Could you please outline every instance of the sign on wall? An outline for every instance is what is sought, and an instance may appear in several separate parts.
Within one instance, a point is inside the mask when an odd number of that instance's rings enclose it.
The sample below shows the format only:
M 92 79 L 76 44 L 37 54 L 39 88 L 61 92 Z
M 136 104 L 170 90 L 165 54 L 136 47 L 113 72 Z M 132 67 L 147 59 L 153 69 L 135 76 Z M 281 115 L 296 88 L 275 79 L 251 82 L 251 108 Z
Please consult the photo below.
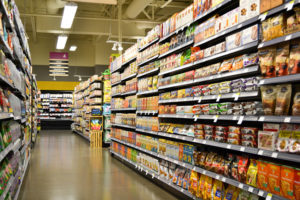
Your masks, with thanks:
M 50 52 L 49 55 L 49 76 L 69 76 L 69 60 L 68 53 L 66 52 Z

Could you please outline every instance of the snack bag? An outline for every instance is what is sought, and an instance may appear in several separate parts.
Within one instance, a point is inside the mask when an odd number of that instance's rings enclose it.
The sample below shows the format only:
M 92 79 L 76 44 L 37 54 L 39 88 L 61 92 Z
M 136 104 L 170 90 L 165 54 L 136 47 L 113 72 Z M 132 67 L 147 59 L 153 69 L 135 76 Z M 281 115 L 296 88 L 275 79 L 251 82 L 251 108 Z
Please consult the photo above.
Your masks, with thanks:
M 262 41 L 267 41 L 271 39 L 271 33 L 270 29 L 271 25 L 270 22 L 270 18 L 268 19 L 263 21 L 262 24 L 262 34 L 263 38 Z
M 190 171 L 187 171 L 184 176 L 183 183 L 182 185 L 183 189 L 188 190 L 190 187 L 190 174 L 191 176 Z
M 232 68 L 233 63 L 234 59 L 233 58 L 231 59 L 224 60 L 219 69 L 219 73 L 226 72 L 230 71 Z
M 276 76 L 281 76 L 288 75 L 288 71 L 289 55 L 289 45 L 287 44 L 283 45 L 280 46 L 280 47 L 276 49 L 275 66 L 276 72 Z
M 296 168 L 295 170 L 294 179 L 294 193 L 296 200 L 300 199 L 300 168 Z
M 268 182 L 268 168 L 267 164 L 269 163 L 259 160 L 257 160 L 258 171 L 257 176 L 257 187 L 263 190 L 268 191 L 269 191 Z
M 275 111 L 275 115 L 288 115 L 289 108 L 290 104 L 291 98 L 292 89 L 291 84 L 286 84 L 282 85 L 278 85 L 277 88 L 276 104 Z
M 275 77 L 276 73 L 274 64 L 275 52 L 275 48 L 265 48 L 267 49 L 260 50 L 259 53 L 260 66 L 261 70 L 262 76 L 267 78 L 274 77 Z
M 223 198 L 223 183 L 221 181 L 217 180 L 214 181 L 213 190 L 213 199 L 216 200 L 222 200 Z
M 205 193 L 205 186 L 206 176 L 202 174 L 201 175 L 200 180 L 199 180 L 197 192 L 196 197 L 204 199 Z
M 225 191 L 224 200 L 237 200 L 238 198 L 238 189 L 234 186 L 229 184 L 226 189 Z
M 291 46 L 290 53 L 289 64 L 288 73 L 291 74 L 295 74 L 300 73 L 300 47 L 299 40 L 295 40 L 297 41 L 292 42 L 290 46 Z
M 281 166 L 281 195 L 286 198 L 289 199 L 294 200 L 294 180 L 295 172 L 294 168 L 287 166 Z
M 246 184 L 256 187 L 257 178 L 257 174 L 258 168 L 257 163 L 255 159 L 250 159 L 250 164 L 248 169 L 247 174 Z
M 269 39 L 272 39 L 280 37 L 284 35 L 285 21 L 284 17 L 285 18 L 283 13 L 282 13 L 278 15 L 271 18 L 270 17 L 271 33 L 271 38 Z
M 210 177 L 206 176 L 205 187 L 205 191 L 204 200 L 208 200 L 213 199 L 212 192 L 213 179 Z
M 293 132 L 293 125 L 289 124 L 281 124 L 280 127 L 279 135 L 277 141 L 277 151 L 282 152 L 288 152 L 289 150 L 289 145 L 291 136 L 292 138 Z
M 197 194 L 198 186 L 199 188 L 198 183 L 199 177 L 197 172 L 196 171 L 192 171 L 191 174 L 190 179 L 191 187 L 190 185 L 190 190 L 191 194 L 195 195 Z
M 276 103 L 276 99 L 277 89 L 279 88 L 274 88 L 274 86 L 262 86 L 261 89 L 262 102 L 263 106 L 264 114 L 267 115 L 273 115 L 275 110 Z
M 281 171 L 280 166 L 273 163 L 268 163 L 268 181 L 269 189 L 271 193 L 275 194 L 280 195 L 280 169 Z
M 290 140 L 289 145 L 289 152 L 294 153 L 299 153 L 300 151 L 300 125 L 296 124 L 294 124 L 293 130 L 292 137 Z
M 238 168 L 238 180 L 243 183 L 245 183 L 246 182 L 247 172 L 249 160 L 247 157 L 239 157 Z

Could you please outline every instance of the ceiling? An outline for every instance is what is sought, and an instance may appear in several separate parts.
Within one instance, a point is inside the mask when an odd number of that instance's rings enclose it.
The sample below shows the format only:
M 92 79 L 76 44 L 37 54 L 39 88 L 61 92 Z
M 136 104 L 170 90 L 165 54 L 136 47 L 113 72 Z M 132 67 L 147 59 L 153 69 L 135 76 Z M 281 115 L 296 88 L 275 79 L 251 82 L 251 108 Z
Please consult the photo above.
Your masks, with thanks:
M 71 38 L 74 35 L 83 35 L 98 38 L 103 36 L 107 37 L 116 38 L 118 35 L 118 5 L 103 4 L 95 3 L 85 3 L 88 2 L 98 2 L 115 3 L 116 0 L 74 0 L 78 5 L 78 9 L 73 24 L 72 29 L 65 31 L 60 28 L 60 23 L 64 5 L 67 1 L 57 0 L 16 0 L 22 20 L 25 25 L 26 31 L 30 39 L 36 40 L 39 34 L 56 34 L 65 33 L 70 35 Z M 192 0 L 173 0 L 168 2 L 168 0 L 143 0 L 149 2 L 148 6 L 133 19 L 126 18 L 126 9 L 132 2 L 138 0 L 123 0 L 121 5 L 122 15 L 122 40 L 131 40 L 143 36 L 154 26 L 164 21 L 174 13 L 180 11 L 192 3 Z M 163 8 L 160 7 L 167 2 L 169 3 Z

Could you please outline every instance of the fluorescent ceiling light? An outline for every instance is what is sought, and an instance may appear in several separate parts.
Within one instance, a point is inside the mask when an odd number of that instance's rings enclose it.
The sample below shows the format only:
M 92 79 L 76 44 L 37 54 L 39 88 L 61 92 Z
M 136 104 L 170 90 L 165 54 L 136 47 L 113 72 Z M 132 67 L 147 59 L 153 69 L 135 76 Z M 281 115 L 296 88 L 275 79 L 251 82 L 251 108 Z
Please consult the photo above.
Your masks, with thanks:
M 52 69 L 68 69 L 70 67 L 64 66 L 48 66 Z
M 76 51 L 77 47 L 78 46 L 73 45 L 69 47 L 71 48 L 68 50 L 72 51 Z
M 70 76 L 67 74 L 49 74 L 49 76 Z
M 64 49 L 68 38 L 68 36 L 64 35 L 59 35 L 57 41 L 56 49 Z
M 63 15 L 61 23 L 61 28 L 68 29 L 70 29 L 72 25 L 76 12 L 78 7 L 77 4 L 73 3 L 67 3 L 64 7 Z
M 68 72 L 68 70 L 64 70 L 57 69 L 53 70 L 49 70 L 49 72 L 53 72 L 62 73 Z

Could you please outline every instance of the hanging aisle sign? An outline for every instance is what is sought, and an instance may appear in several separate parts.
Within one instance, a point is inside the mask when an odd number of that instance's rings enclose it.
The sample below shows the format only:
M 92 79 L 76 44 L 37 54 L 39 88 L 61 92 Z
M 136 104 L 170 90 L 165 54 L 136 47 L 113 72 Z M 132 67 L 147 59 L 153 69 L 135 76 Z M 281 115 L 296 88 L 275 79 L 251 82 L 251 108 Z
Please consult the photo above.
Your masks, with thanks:
M 69 76 L 68 71 L 69 73 L 69 57 L 67 52 L 50 52 L 49 55 L 49 76 Z

